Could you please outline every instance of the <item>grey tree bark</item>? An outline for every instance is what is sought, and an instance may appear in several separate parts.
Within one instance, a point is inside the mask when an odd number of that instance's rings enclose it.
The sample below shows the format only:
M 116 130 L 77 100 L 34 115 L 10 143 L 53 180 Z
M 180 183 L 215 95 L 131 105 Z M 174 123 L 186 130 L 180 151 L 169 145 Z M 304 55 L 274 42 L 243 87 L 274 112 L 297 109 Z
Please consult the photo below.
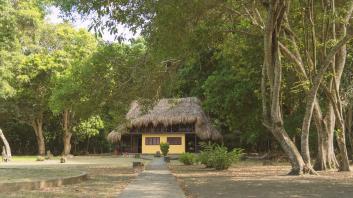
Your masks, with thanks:
M 43 113 L 40 113 L 38 117 L 32 120 L 32 126 L 35 132 L 37 142 L 38 150 L 38 155 L 40 156 L 44 156 L 46 151 L 45 148 L 45 142 L 43 128 Z
M 305 164 L 297 148 L 288 135 L 284 127 L 281 109 L 280 98 L 282 78 L 282 69 L 278 39 L 285 13 L 287 11 L 288 1 L 284 0 L 272 0 L 268 1 L 267 20 L 265 23 L 264 42 L 264 60 L 262 80 L 262 89 L 264 125 L 274 136 L 279 143 L 286 154 L 289 158 L 292 168 L 291 172 L 288 174 L 294 174 L 296 175 L 311 172 Z M 270 91 L 268 92 L 266 88 L 266 84 L 269 84 Z
M 62 154 L 63 155 L 65 156 L 70 154 L 71 150 L 71 139 L 72 135 L 71 130 L 71 117 L 72 117 L 71 113 L 69 109 L 65 109 L 63 113 L 63 146 L 64 146 Z
M 11 160 L 12 157 L 11 150 L 10 146 L 4 134 L 3 133 L 3 132 L 0 128 L 0 137 L 5 147 L 5 150 L 7 157 L 8 160 Z

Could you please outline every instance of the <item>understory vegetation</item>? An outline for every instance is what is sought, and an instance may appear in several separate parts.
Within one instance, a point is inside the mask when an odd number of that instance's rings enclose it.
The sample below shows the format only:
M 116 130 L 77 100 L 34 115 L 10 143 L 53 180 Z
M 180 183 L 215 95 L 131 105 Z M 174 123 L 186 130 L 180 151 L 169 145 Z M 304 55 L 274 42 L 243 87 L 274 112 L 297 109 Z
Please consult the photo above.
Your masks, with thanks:
M 196 156 L 192 153 L 184 153 L 179 156 L 179 161 L 183 163 L 185 165 L 194 165 L 192 164 L 199 163 L 205 165 L 206 168 L 213 168 L 217 170 L 223 170 L 227 169 L 233 164 L 237 162 L 241 159 L 244 154 L 242 149 L 236 148 L 235 148 L 228 152 L 228 148 L 223 145 L 214 144 L 208 143 L 202 143 L 201 145 L 202 147 L 202 151 Z
M 170 147 L 168 143 L 163 142 L 161 143 L 160 144 L 160 149 L 163 155 L 163 156 L 167 156 L 169 152 L 169 147 Z
M 179 161 L 183 163 L 185 165 L 192 165 L 196 162 L 196 158 L 194 154 L 192 153 L 184 153 L 179 156 Z

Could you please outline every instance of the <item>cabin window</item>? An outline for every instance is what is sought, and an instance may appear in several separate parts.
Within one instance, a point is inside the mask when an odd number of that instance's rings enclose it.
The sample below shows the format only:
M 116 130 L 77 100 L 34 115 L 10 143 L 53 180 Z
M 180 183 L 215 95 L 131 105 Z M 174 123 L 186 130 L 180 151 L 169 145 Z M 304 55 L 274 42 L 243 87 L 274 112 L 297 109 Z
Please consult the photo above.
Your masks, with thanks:
M 167 137 L 167 141 L 169 144 L 170 145 L 181 145 L 182 143 L 181 137 Z
M 159 145 L 160 143 L 160 138 L 158 137 L 146 137 L 145 140 L 145 145 Z
M 195 131 L 195 127 L 194 124 L 176 124 L 165 126 L 161 124 L 156 125 L 158 126 L 153 126 L 152 124 L 148 124 L 148 126 L 138 127 L 134 128 L 136 127 L 131 128 L 130 131 L 132 133 L 172 133 L 174 132 L 191 133 Z

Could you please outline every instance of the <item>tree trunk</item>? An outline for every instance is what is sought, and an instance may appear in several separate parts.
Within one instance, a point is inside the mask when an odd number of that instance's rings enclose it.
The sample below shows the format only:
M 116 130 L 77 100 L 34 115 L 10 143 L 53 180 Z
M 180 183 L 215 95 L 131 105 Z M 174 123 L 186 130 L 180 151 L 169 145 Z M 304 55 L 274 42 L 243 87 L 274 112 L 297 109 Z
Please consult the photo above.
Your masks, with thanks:
M 3 132 L 0 128 L 0 137 L 5 147 L 5 151 L 7 156 L 7 160 L 11 160 L 12 156 L 11 153 L 11 149 L 9 144 L 4 134 L 3 133 Z
M 62 155 L 63 154 L 65 156 L 70 154 L 71 148 L 71 138 L 72 136 L 70 122 L 70 111 L 67 109 L 65 109 L 63 113 L 63 142 L 64 146 Z
M 343 120 L 341 120 L 339 124 L 340 127 L 338 128 L 337 135 L 337 141 L 340 152 L 339 169 L 339 171 L 350 171 L 350 169 L 348 157 L 346 145 L 345 134 L 345 129 Z
M 37 142 L 38 150 L 38 155 L 43 156 L 44 156 L 46 151 L 45 150 L 45 142 L 43 130 L 43 116 L 41 113 L 40 116 L 36 118 L 32 121 L 32 126 L 35 132 Z
M 287 0 L 273 0 L 269 1 L 268 14 L 268 18 L 265 25 L 264 42 L 264 62 L 262 74 L 262 89 L 263 107 L 264 125 L 269 129 L 281 146 L 283 150 L 289 158 L 292 168 L 291 172 L 288 174 L 294 174 L 296 175 L 308 172 L 313 172 L 313 170 L 308 170 L 312 167 L 307 167 L 304 162 L 304 161 L 295 145 L 290 138 L 284 128 L 280 101 L 282 78 L 282 68 L 280 56 L 278 37 L 285 12 L 287 8 Z M 270 88 L 270 92 L 266 91 L 266 78 Z M 267 103 L 267 97 L 269 98 Z
M 351 155 L 353 155 L 353 136 L 352 131 L 353 133 L 352 129 L 353 125 L 352 121 L 353 117 L 352 105 L 348 105 L 346 112 L 346 129 L 350 145 Z
M 337 121 L 338 128 L 336 137 L 340 153 L 339 166 L 340 164 L 339 171 L 350 171 L 349 163 L 346 144 L 345 133 L 345 126 L 344 111 L 340 94 L 340 87 L 342 74 L 345 66 L 347 54 L 347 48 L 345 42 L 339 49 L 335 57 L 334 67 L 332 69 L 333 75 L 334 73 L 333 84 L 332 97 L 330 101 L 332 103 Z M 344 17 L 342 22 L 339 27 L 339 32 L 342 37 L 347 37 L 347 23 L 348 25 L 350 20 L 353 12 L 353 2 L 351 1 L 349 6 L 347 10 L 346 16 Z
M 86 150 L 87 155 L 89 152 L 90 138 L 87 139 Z
M 329 102 L 329 105 L 327 113 L 324 119 L 321 113 L 320 107 L 314 108 L 314 111 L 313 116 L 317 130 L 318 136 L 318 152 L 314 167 L 315 170 L 325 170 L 334 169 L 338 167 L 338 162 L 335 155 L 334 151 L 334 147 L 333 143 L 334 139 L 334 128 L 335 118 L 332 105 Z M 315 105 L 318 106 L 318 104 Z

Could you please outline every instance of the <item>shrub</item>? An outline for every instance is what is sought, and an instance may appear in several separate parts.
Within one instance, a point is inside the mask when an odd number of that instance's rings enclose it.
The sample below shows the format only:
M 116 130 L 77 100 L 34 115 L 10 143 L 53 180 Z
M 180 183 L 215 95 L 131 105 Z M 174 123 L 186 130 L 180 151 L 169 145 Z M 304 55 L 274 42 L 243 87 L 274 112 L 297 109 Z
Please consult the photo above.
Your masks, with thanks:
M 167 155 L 169 151 L 169 144 L 167 143 L 162 143 L 164 142 L 160 143 L 160 149 L 163 155 L 163 156 L 167 156 Z
M 191 165 L 195 163 L 196 159 L 194 154 L 190 153 L 184 153 L 179 156 L 179 161 L 183 163 L 185 165 Z
M 224 146 L 220 146 L 215 144 L 209 143 L 208 144 L 204 143 L 200 144 L 200 145 L 202 149 L 198 158 L 198 162 L 199 162 L 209 168 L 216 168 L 214 169 L 221 170 L 228 169 L 232 164 L 233 163 L 237 161 L 243 156 L 242 149 L 234 149 L 228 153 L 228 149 Z
M 202 150 L 199 155 L 197 159 L 198 162 L 204 165 L 208 168 L 212 167 L 211 161 L 208 159 L 210 159 L 210 155 L 212 152 L 215 146 L 215 144 L 209 143 L 200 143 L 201 148 Z
M 202 150 L 198 156 L 197 161 L 201 164 L 205 165 L 207 169 L 208 168 L 212 167 L 212 165 L 210 159 L 209 161 L 210 152 L 203 151 Z
M 242 149 L 233 149 L 232 151 L 228 152 L 228 150 L 225 146 L 221 146 L 217 145 L 218 146 L 215 146 L 209 156 L 209 162 L 208 162 L 211 166 L 217 170 L 224 170 L 229 168 L 232 164 L 233 163 L 239 160 L 243 154 L 242 151 Z

